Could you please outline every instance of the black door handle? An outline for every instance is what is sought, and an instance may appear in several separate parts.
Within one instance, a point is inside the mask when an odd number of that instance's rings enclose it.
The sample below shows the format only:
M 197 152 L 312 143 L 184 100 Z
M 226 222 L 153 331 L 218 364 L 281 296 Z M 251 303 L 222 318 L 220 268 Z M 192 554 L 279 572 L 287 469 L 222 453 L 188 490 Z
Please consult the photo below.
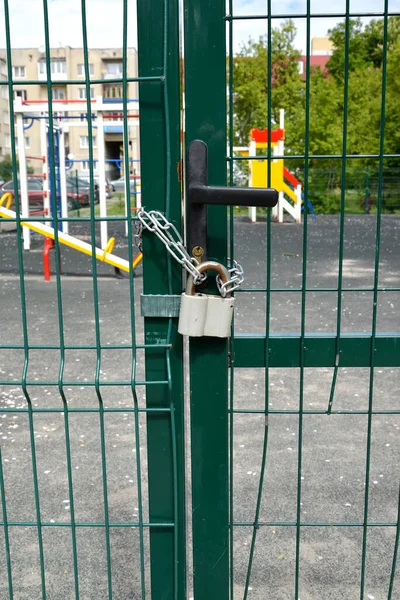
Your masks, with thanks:
M 278 203 L 278 193 L 275 189 L 259 188 L 208 186 L 208 147 L 202 140 L 193 140 L 189 146 L 188 153 L 188 251 L 196 258 L 201 261 L 207 260 L 207 204 L 211 205 L 273 207 Z

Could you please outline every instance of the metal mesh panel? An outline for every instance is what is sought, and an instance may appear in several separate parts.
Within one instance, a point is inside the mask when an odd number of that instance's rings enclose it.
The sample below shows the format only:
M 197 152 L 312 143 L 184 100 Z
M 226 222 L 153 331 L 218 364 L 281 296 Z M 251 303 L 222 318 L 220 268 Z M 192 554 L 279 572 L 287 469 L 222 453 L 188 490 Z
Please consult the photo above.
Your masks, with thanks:
M 381 13 L 351 14 L 349 1 L 343 14 L 315 12 L 308 1 L 304 12 L 277 13 L 270 0 L 266 3 L 265 14 L 254 14 L 230 0 L 227 13 L 229 92 L 229 129 L 228 174 L 232 185 L 237 184 L 236 165 L 246 165 L 257 156 L 241 156 L 235 150 L 235 93 L 239 91 L 235 77 L 235 26 L 263 22 L 268 50 L 266 68 L 268 85 L 266 94 L 268 143 L 262 159 L 268 158 L 267 177 L 271 184 L 272 130 L 279 126 L 273 118 L 272 94 L 274 77 L 272 28 L 286 18 L 305 25 L 304 144 L 303 154 L 285 153 L 285 161 L 301 172 L 305 198 L 311 198 L 314 191 L 310 164 L 329 159 L 335 167 L 340 185 L 339 217 L 324 221 L 322 239 L 310 225 L 311 214 L 304 208 L 302 232 L 282 232 L 272 221 L 270 208 L 264 225 L 260 222 L 255 233 L 238 224 L 234 209 L 230 211 L 230 256 L 237 258 L 245 236 L 254 236 L 254 262 L 265 260 L 266 273 L 254 268 L 250 259 L 244 266 L 252 281 L 240 290 L 232 352 L 233 357 L 230 374 L 230 598 L 335 598 L 340 596 L 393 598 L 399 536 L 398 472 L 395 461 L 390 463 L 391 482 L 382 510 L 376 510 L 376 470 L 386 464 L 385 443 L 399 413 L 396 394 L 385 394 L 376 373 L 398 378 L 398 369 L 380 370 L 377 346 L 386 326 L 377 327 L 379 300 L 386 291 L 391 302 L 396 302 L 398 285 L 380 284 L 381 255 L 384 202 L 385 158 L 385 108 L 389 10 L 387 1 Z M 350 17 L 375 16 L 383 21 L 383 53 L 380 101 L 379 151 L 364 156 L 378 161 L 374 170 L 377 213 L 372 226 L 368 225 L 368 274 L 352 280 L 350 272 L 365 264 L 351 239 L 354 225 L 345 217 L 348 172 L 351 187 L 359 155 L 348 154 L 347 135 L 349 124 L 349 63 Z M 310 152 L 310 124 L 319 117 L 310 113 L 311 77 L 311 30 L 317 19 L 332 17 L 344 20 L 345 35 L 343 88 L 342 153 L 319 155 Z M 361 349 L 345 347 L 359 336 L 358 331 L 366 332 L 365 360 L 361 361 Z M 348 487 L 362 485 L 354 501 L 362 504 L 353 512 L 348 488 L 339 487 L 349 477 Z M 312 355 L 319 336 L 323 348 L 331 348 L 328 362 L 316 348 L 315 362 Z M 322 272 L 328 252 L 334 273 Z M 242 331 L 258 331 L 244 337 Z M 295 354 L 288 348 L 293 339 Z
M 56 132 L 60 119 L 56 110 L 54 85 L 81 87 L 84 98 L 80 118 L 86 125 L 90 197 L 88 213 L 61 216 L 56 208 L 51 216 L 30 216 L 28 220 L 54 226 L 55 282 L 44 284 L 31 264 L 42 248 L 36 241 L 30 254 L 24 252 L 19 189 L 15 189 L 16 218 L 8 221 L 16 225 L 16 234 L 8 234 L 12 251 L 6 253 L 12 267 L 2 278 L 4 303 L 14 303 L 12 319 L 6 318 L 0 349 L 2 360 L 0 414 L 4 433 L 0 450 L 0 484 L 3 576 L 0 595 L 5 598 L 156 597 L 158 585 L 174 598 L 184 597 L 184 559 L 178 565 L 178 539 L 184 535 L 184 510 L 178 492 L 178 464 L 182 459 L 182 412 L 177 406 L 182 397 L 181 340 L 174 343 L 177 329 L 171 319 L 143 323 L 137 320 L 135 299 L 143 288 L 141 279 L 135 281 L 133 267 L 125 280 L 118 280 L 96 260 L 95 248 L 99 245 L 100 224 L 106 222 L 119 239 L 116 252 L 133 264 L 136 187 L 131 194 L 129 140 L 130 111 L 128 85 L 136 84 L 140 93 L 139 114 L 141 127 L 142 193 L 148 207 L 158 208 L 179 224 L 180 194 L 178 181 L 171 184 L 171 171 L 179 153 L 178 9 L 175 2 L 134 3 L 124 0 L 115 9 L 121 9 L 122 73 L 104 79 L 91 75 L 88 8 L 86 0 L 78 2 L 83 44 L 82 78 L 59 78 L 52 72 L 51 25 L 48 0 L 42 0 L 45 79 L 22 80 L 27 89 L 40 85 L 46 90 L 49 157 L 55 157 Z M 92 100 L 91 85 L 114 85 L 122 87 L 122 140 L 125 151 L 121 164 L 125 177 L 126 216 L 98 216 L 95 200 L 96 131 L 99 123 Z M 92 256 L 73 271 L 61 251 L 59 232 L 66 223 L 92 247 Z M 175 268 L 167 256 L 159 260 L 165 272 L 157 278 L 150 272 L 161 247 L 144 238 L 149 264 L 143 287 L 166 286 L 166 293 L 176 292 Z M 14 89 L 19 82 L 13 76 L 13 51 L 9 1 L 4 0 L 5 40 L 8 77 L 2 83 L 8 87 L 10 123 L 14 123 Z M 140 75 L 134 78 L 128 69 L 128 29 L 137 10 Z M 19 180 L 16 132 L 10 127 L 13 180 Z M 58 175 L 55 160 L 50 160 L 50 194 L 54 202 Z M 152 188 L 151 160 L 159 173 L 157 195 Z M 182 491 L 184 474 L 181 468 L 179 486 Z M 61 268 L 73 272 L 63 278 Z M 149 27 L 149 14 L 157 15 Z M 22 328 L 14 335 L 13 324 Z M 52 14 L 61 19 L 56 7 Z

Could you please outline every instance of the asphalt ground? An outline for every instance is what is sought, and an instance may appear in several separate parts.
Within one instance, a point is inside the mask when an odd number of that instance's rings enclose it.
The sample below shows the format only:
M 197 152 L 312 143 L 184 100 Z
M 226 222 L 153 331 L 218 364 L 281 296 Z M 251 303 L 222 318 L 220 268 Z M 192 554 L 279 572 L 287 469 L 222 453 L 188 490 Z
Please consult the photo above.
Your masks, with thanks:
M 302 522 L 351 523 L 338 527 L 305 526 L 301 531 L 299 600 L 359 600 L 362 556 L 363 522 L 364 516 L 367 433 L 368 415 L 304 415 L 302 436 L 301 513 Z M 248 599 L 295 599 L 296 528 L 290 525 L 296 520 L 299 449 L 299 416 L 294 414 L 270 415 L 268 449 L 260 521 L 267 524 L 258 530 Z M 16 408 L 16 412 L 0 413 L 0 438 L 8 521 L 36 521 L 28 414 L 17 411 L 27 405 L 20 384 L 24 359 L 22 350 L 0 350 L 0 378 L 9 384 L 0 386 L 0 408 Z M 141 415 L 138 433 L 131 412 L 105 414 L 105 446 L 107 461 L 107 483 L 110 521 L 122 523 L 138 520 L 138 503 L 135 436 L 139 435 L 145 521 L 147 517 L 146 419 Z M 338 293 L 317 291 L 338 285 L 339 218 L 325 216 L 308 222 L 307 267 L 306 332 L 336 332 Z M 371 291 L 345 292 L 349 287 L 373 287 L 374 273 L 376 216 L 346 216 L 344 242 L 342 332 L 371 332 L 373 297 Z M 65 423 L 63 413 L 34 413 L 33 424 L 42 521 L 69 522 L 71 513 L 68 488 Z M 301 332 L 301 292 L 303 254 L 303 227 L 294 224 L 272 225 L 271 286 L 285 291 L 271 293 L 271 332 Z M 98 413 L 70 413 L 69 428 L 76 521 L 104 523 L 103 487 L 99 419 Z M 385 414 L 372 417 L 368 521 L 384 524 L 396 522 L 400 474 L 400 414 Z M 90 257 L 62 248 L 62 328 L 66 345 L 95 344 L 96 317 Z M 235 414 L 233 431 L 234 485 L 234 522 L 254 521 L 264 435 L 264 415 Z M 31 251 L 23 254 L 29 344 L 56 344 L 61 340 L 56 278 L 45 284 L 42 273 L 42 241 L 34 235 Z M 114 278 L 112 268 L 98 262 L 98 312 L 102 346 L 132 342 L 129 281 Z M 16 234 L 12 231 L 0 233 L 0 344 L 23 342 Z M 9 528 L 14 598 L 20 600 L 38 600 L 42 597 L 37 528 L 23 525 Z M 77 542 L 80 598 L 107 599 L 107 559 L 103 527 L 77 527 Z M 113 595 L 118 600 L 141 598 L 139 536 L 137 528 L 110 528 Z M 66 600 L 75 598 L 70 527 L 43 527 L 47 599 Z M 395 526 L 370 526 L 367 538 L 365 599 L 387 600 L 395 539 Z M 235 256 L 243 264 L 246 276 L 244 289 L 266 288 L 266 222 L 251 224 L 244 219 L 235 219 Z M 45 408 L 63 407 L 57 386 L 42 383 L 57 381 L 60 364 L 59 351 L 31 350 L 27 376 L 33 407 Z M 95 377 L 96 351 L 66 350 L 64 380 L 76 383 L 64 388 L 69 407 L 97 408 L 98 402 L 94 388 L 86 385 Z M 400 288 L 400 217 L 384 216 L 382 222 L 379 286 Z M 334 409 L 367 410 L 369 398 L 369 369 L 339 368 Z M 300 374 L 298 369 L 269 369 L 269 407 L 275 409 L 298 410 L 300 399 Z M 265 400 L 265 374 L 263 369 L 236 369 L 234 376 L 234 408 L 263 409 Z M 246 290 L 236 295 L 235 327 L 237 332 L 265 332 L 265 293 Z M 373 409 L 399 410 L 400 385 L 399 368 L 375 368 Z M 305 369 L 303 402 L 305 409 L 327 409 L 333 369 Z M 243 597 L 252 531 L 250 526 L 234 527 L 234 574 L 235 598 Z M 100 377 L 101 383 L 130 379 L 131 351 L 103 350 Z M 399 331 L 399 292 L 384 291 L 378 294 L 377 331 Z M 132 407 L 130 386 L 100 386 L 105 407 Z M 0 599 L 9 598 L 3 530 L 0 530 Z M 135 275 L 136 340 L 143 342 L 143 322 L 138 310 L 142 279 L 140 266 Z M 111 223 L 110 234 L 117 237 L 116 253 L 127 258 L 127 246 L 122 224 Z M 146 597 L 150 597 L 148 538 L 145 534 Z M 83 224 L 73 224 L 70 231 L 88 242 L 90 234 Z M 137 379 L 144 379 L 143 352 L 138 351 Z M 391 600 L 400 598 L 399 566 Z M 145 391 L 139 386 L 139 404 L 144 407 Z M 267 525 L 278 521 L 288 525 Z

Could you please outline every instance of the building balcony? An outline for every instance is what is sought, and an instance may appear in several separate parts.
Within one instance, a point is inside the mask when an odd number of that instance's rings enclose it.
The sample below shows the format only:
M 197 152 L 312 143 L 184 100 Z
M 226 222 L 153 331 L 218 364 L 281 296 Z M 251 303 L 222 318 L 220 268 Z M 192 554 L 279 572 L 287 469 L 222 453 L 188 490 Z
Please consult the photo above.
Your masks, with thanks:
M 103 80 L 116 79 L 122 78 L 122 72 L 111 73 L 107 72 L 103 72 L 102 74 L 102 78 Z
M 54 80 L 59 81 L 63 81 L 68 79 L 67 73 L 52 73 L 51 75 L 51 79 Z M 40 81 L 47 82 L 47 73 L 40 73 L 39 71 L 38 76 L 38 80 Z

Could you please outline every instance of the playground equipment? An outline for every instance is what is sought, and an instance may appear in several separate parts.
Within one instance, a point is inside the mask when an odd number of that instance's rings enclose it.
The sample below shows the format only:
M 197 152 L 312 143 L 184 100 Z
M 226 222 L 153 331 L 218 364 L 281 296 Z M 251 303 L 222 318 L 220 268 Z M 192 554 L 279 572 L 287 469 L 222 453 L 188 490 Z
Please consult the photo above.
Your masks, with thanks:
M 49 132 L 48 115 L 48 102 L 43 100 L 22 101 L 21 97 L 17 97 L 14 102 L 14 111 L 16 116 L 21 206 L 21 215 L 24 219 L 29 216 L 29 209 L 27 179 L 27 161 L 24 132 L 31 127 L 36 120 L 40 120 L 40 129 L 42 160 L 43 165 L 42 174 L 43 178 L 44 210 L 45 215 L 53 215 L 56 210 L 61 218 L 68 217 L 68 209 L 66 175 L 66 170 L 70 169 L 75 161 L 66 159 L 65 154 L 65 143 L 64 136 L 67 128 L 74 127 L 82 127 L 82 121 L 87 121 L 87 116 L 81 112 L 87 100 L 52 100 L 57 112 L 53 117 L 54 123 L 53 132 Z M 123 103 L 107 102 L 101 96 L 96 99 L 91 101 L 93 128 L 97 130 L 97 160 L 99 188 L 100 217 L 107 217 L 105 162 L 113 162 L 105 157 L 105 122 L 111 119 L 114 126 L 123 124 Z M 100 221 L 100 227 L 101 249 L 105 249 L 108 242 L 108 221 Z M 52 168 L 52 161 L 49 150 L 49 134 L 54 136 L 55 155 L 54 160 L 56 169 Z M 30 249 L 30 233 L 28 228 L 23 229 L 24 249 Z M 138 126 L 138 113 L 136 109 L 129 108 L 128 118 Z M 68 234 L 68 222 L 63 220 L 60 224 L 61 231 Z M 125 189 L 125 218 L 127 215 L 127 209 L 128 203 Z M 52 185 L 51 176 L 56 171 L 56 182 Z M 52 198 L 52 189 L 56 190 L 56 198 Z M 135 194 L 136 198 L 140 194 L 140 190 Z M 29 160 L 35 159 L 39 157 L 29 157 Z M 30 119 L 29 125 L 23 124 Z M 72 113 L 80 113 L 76 117 Z M 126 219 L 126 235 L 128 226 Z M 118 161 L 122 167 L 122 161 Z
M 249 160 L 249 187 L 273 187 L 279 192 L 279 202 L 272 210 L 272 217 L 282 223 L 284 211 L 291 215 L 297 223 L 301 223 L 301 212 L 303 208 L 304 198 L 300 181 L 285 167 L 283 158 L 273 158 L 271 162 L 270 181 L 268 181 L 268 160 L 266 156 L 263 160 Z M 284 157 L 284 140 L 285 136 L 284 123 L 284 110 L 280 108 L 280 117 L 279 128 L 270 132 L 270 141 L 267 128 L 262 130 L 255 128 L 251 129 L 249 147 L 233 147 L 234 151 L 242 156 L 257 157 L 257 150 L 266 150 L 270 144 L 274 157 Z M 249 207 L 249 216 L 252 222 L 256 222 L 256 207 Z M 315 213 L 311 203 L 306 203 L 314 217 Z
M 92 245 L 59 230 L 58 235 L 58 242 L 90 256 L 95 255 L 96 259 L 111 265 L 118 270 L 129 272 L 131 268 L 129 261 L 121 258 L 112 253 L 115 243 L 115 238 L 110 238 L 104 249 L 97 248 L 93 248 Z M 55 240 L 55 229 L 42 223 L 22 220 L 21 223 L 23 229 L 31 230 L 45 237 L 45 239 Z M 0 217 L 12 219 L 16 219 L 16 212 L 9 209 L 12 201 L 12 195 L 7 193 L 3 195 L 0 201 Z M 140 251 L 133 260 L 132 265 L 133 270 L 139 265 L 142 259 L 142 254 Z M 50 279 L 49 261 L 45 261 L 44 271 L 46 280 Z M 44 253 L 50 249 L 50 244 L 46 241 L 45 246 Z

